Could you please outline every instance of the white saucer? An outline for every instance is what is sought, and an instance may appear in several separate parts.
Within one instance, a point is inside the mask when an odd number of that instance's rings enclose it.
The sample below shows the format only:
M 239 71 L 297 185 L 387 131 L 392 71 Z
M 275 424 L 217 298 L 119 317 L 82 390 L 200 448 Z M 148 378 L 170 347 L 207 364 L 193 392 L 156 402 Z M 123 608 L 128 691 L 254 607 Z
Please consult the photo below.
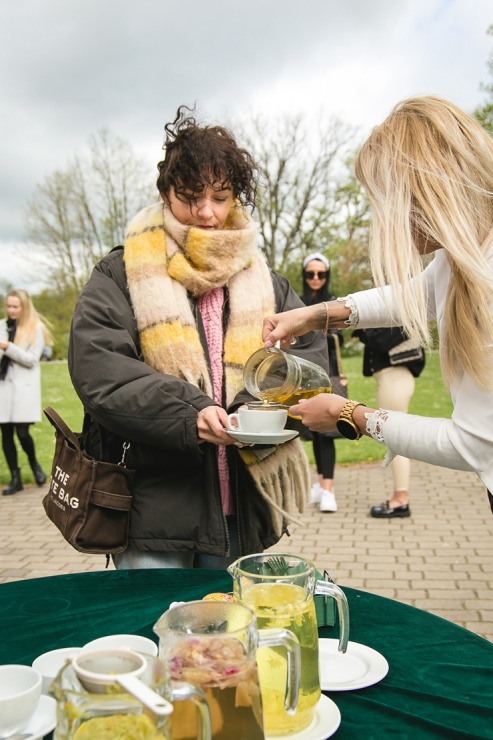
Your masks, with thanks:
M 235 439 L 245 444 L 280 444 L 288 441 L 298 436 L 298 432 L 291 430 L 282 430 L 278 432 L 270 433 L 255 433 L 226 429 L 228 434 Z
M 286 736 L 274 736 L 266 735 L 264 740 L 325 740 L 333 735 L 339 727 L 341 720 L 341 714 L 337 706 L 332 700 L 322 694 L 315 708 L 315 715 L 311 724 L 302 731 Z
M 43 737 L 54 729 L 56 725 L 56 701 L 54 698 L 42 695 L 35 713 L 31 718 L 28 725 L 21 731 L 25 733 L 32 733 L 30 740 L 42 740 Z
M 358 643 L 349 641 L 346 654 L 338 652 L 338 640 L 330 638 L 319 638 L 319 664 L 321 688 L 325 691 L 345 691 L 358 689 L 373 685 L 381 680 L 387 675 L 389 668 L 388 662 L 383 655 L 371 648 Z

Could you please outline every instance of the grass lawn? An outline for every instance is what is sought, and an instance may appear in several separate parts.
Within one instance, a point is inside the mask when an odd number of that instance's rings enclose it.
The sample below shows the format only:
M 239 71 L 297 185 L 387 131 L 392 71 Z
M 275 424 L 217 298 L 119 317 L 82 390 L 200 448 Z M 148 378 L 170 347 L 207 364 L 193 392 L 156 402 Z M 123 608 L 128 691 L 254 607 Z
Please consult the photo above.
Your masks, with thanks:
M 74 431 L 80 431 L 82 423 L 82 409 L 81 404 L 73 389 L 70 381 L 66 361 L 42 363 L 42 390 L 43 406 L 52 406 Z M 416 383 L 416 391 L 410 405 L 410 413 L 438 417 L 451 417 L 452 407 L 449 395 L 444 387 L 440 374 L 438 352 L 428 354 L 426 367 Z M 364 437 L 357 442 L 346 440 L 336 440 L 337 464 L 346 464 L 383 459 L 385 448 L 368 437 Z M 350 398 L 361 400 L 371 406 L 375 406 L 375 396 L 376 384 L 373 378 L 363 378 L 362 373 L 362 356 L 357 354 L 343 358 L 344 371 L 348 377 Z M 45 472 L 49 473 L 54 449 L 54 430 L 43 414 L 43 421 L 31 427 L 39 460 Z M 34 480 L 23 451 L 19 449 L 19 461 L 24 481 L 28 483 Z M 7 483 L 10 477 L 4 462 L 0 467 L 0 483 Z M 309 441 L 305 444 L 308 457 L 313 463 L 312 445 Z

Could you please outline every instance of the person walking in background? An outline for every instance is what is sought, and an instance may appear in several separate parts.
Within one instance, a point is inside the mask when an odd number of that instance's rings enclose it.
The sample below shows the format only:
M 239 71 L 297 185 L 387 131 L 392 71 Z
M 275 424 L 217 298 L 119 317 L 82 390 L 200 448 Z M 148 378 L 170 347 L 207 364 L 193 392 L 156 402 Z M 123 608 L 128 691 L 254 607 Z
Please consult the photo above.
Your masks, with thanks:
M 119 461 L 123 442 L 130 442 L 126 462 L 136 473 L 132 493 L 129 547 L 114 559 L 117 568 L 177 567 L 224 568 L 240 555 L 259 552 L 276 543 L 286 530 L 287 517 L 298 514 L 310 497 L 310 470 L 300 439 L 274 446 L 243 447 L 228 434 L 228 414 L 253 399 L 244 389 L 243 368 L 248 357 L 261 346 L 261 320 L 273 310 L 303 305 L 284 278 L 269 268 L 258 247 L 256 226 L 249 212 L 255 205 L 256 167 L 249 153 L 239 148 L 231 132 L 221 126 L 201 126 L 183 105 L 172 123 L 166 124 L 165 157 L 158 165 L 160 201 L 143 209 L 129 224 L 124 247 L 115 249 L 95 267 L 79 298 L 74 312 L 69 347 L 69 370 L 74 387 L 92 421 L 88 444 L 90 454 L 100 454 L 99 435 L 104 435 L 109 461 Z M 291 350 L 328 369 L 325 337 L 319 331 L 302 338 Z M 275 509 L 279 499 L 293 505 L 291 511 Z
M 11 290 L 5 298 L 5 317 L 0 322 L 0 422 L 3 450 L 11 475 L 11 481 L 3 491 L 3 495 L 12 495 L 23 489 L 23 485 L 14 435 L 15 432 L 22 448 L 26 454 L 36 482 L 40 486 L 46 482 L 46 476 L 36 458 L 34 442 L 29 430 L 31 424 L 41 421 L 41 389 L 40 360 L 44 347 L 52 343 L 51 333 L 34 307 L 31 299 L 25 290 Z
M 381 408 L 407 413 L 409 404 L 415 389 L 415 378 L 421 374 L 425 364 L 425 355 L 422 347 L 415 347 L 399 354 L 388 352 L 397 349 L 408 339 L 400 326 L 391 328 L 360 329 L 353 332 L 353 336 L 357 336 L 364 345 L 363 366 L 363 375 L 367 377 L 374 376 L 377 386 L 377 405 Z M 392 461 L 391 466 L 393 481 L 393 493 L 389 500 L 371 507 L 370 515 L 375 518 L 409 517 L 411 513 L 409 503 L 410 459 L 397 454 Z
M 334 439 L 319 433 L 311 433 L 318 478 L 317 482 L 312 486 L 311 503 L 319 504 L 321 512 L 337 512 L 337 505 L 333 483 L 336 455 Z M 330 279 L 330 264 L 328 258 L 320 253 L 312 253 L 303 260 L 302 271 L 303 289 L 300 297 L 305 305 L 311 305 L 334 299 L 329 291 Z M 326 335 L 328 348 L 330 373 L 337 367 L 335 342 L 339 342 L 339 348 L 343 342 L 342 332 L 338 330 L 329 330 Z
M 396 106 L 384 122 L 373 130 L 356 157 L 356 175 L 368 195 L 372 214 L 370 252 L 375 288 L 350 295 L 324 305 L 305 307 L 264 319 L 264 346 L 289 346 L 294 336 L 325 327 L 365 328 L 402 325 L 409 339 L 425 347 L 431 343 L 428 321 L 437 321 L 442 375 L 451 395 L 454 410 L 450 419 L 407 414 L 383 408 L 375 409 L 333 394 L 321 394 L 291 408 L 311 430 L 322 431 L 336 429 L 354 441 L 364 433 L 388 448 L 387 460 L 396 454 L 453 469 L 476 472 L 486 487 L 492 512 L 493 506 L 493 139 L 478 121 L 447 100 L 431 96 L 407 99 Z M 433 259 L 423 270 L 423 260 L 433 253 Z

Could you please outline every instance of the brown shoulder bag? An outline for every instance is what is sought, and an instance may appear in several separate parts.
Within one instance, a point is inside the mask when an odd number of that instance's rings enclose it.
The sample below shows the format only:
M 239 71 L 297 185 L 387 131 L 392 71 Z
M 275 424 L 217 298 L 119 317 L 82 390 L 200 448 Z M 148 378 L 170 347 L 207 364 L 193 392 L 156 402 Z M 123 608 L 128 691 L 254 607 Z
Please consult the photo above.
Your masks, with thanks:
M 123 443 L 121 462 L 116 464 L 97 460 L 87 454 L 85 444 L 90 418 L 86 413 L 82 433 L 73 433 L 53 408 L 48 407 L 43 411 L 55 430 L 56 444 L 52 467 L 49 491 L 42 500 L 47 515 L 59 530 L 67 542 L 80 552 L 109 555 L 122 552 L 127 548 L 131 502 L 131 488 L 135 471 L 125 468 L 125 456 L 130 443 Z

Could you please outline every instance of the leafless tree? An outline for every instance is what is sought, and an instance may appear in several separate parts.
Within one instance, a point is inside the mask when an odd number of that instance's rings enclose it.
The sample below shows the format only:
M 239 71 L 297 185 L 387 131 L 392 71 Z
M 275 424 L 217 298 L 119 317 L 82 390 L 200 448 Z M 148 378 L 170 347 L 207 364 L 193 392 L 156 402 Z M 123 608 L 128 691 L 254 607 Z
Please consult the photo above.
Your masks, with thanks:
M 152 181 L 152 169 L 136 156 L 128 143 L 104 129 L 90 138 L 87 152 L 75 155 L 66 169 L 56 170 L 37 186 L 26 208 L 26 227 L 31 242 L 29 248 L 39 252 L 51 284 L 54 289 L 79 291 L 86 281 L 95 262 L 114 246 L 122 243 L 126 224 L 132 215 L 156 198 L 156 191 Z
M 299 261 L 308 251 L 324 251 L 329 245 L 327 224 L 335 219 L 338 209 L 336 194 L 342 177 L 346 176 L 344 162 L 350 148 L 354 148 L 354 133 L 346 125 L 335 119 L 326 122 L 322 119 L 315 125 L 310 125 L 306 117 L 285 115 L 273 121 L 255 115 L 236 129 L 240 131 L 245 147 L 252 153 L 261 171 L 261 183 L 256 211 L 258 220 L 262 248 L 270 265 L 283 272 L 295 258 Z

